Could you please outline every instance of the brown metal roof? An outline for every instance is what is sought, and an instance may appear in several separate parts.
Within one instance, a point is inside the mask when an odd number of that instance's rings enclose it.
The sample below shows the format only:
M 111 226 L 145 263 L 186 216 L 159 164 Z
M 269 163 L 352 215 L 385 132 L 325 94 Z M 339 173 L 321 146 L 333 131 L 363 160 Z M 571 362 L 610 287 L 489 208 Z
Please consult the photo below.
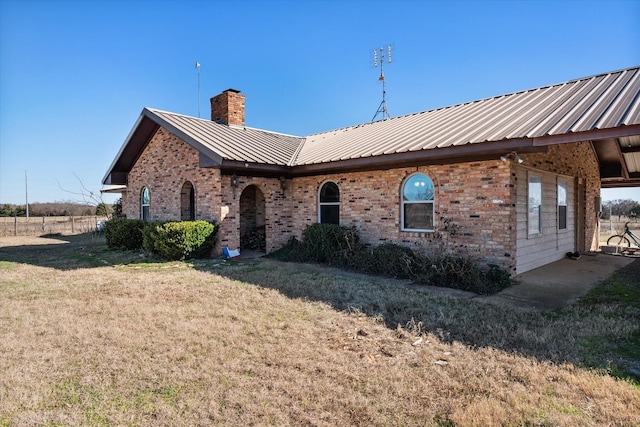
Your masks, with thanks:
M 602 187 L 640 185 L 640 66 L 626 69 L 539 88 L 344 128 L 307 136 L 303 138 L 251 128 L 224 125 L 211 121 L 153 109 L 144 110 L 103 180 L 104 184 L 126 184 L 126 176 L 158 126 L 162 126 L 201 152 L 201 166 L 218 166 L 224 169 L 239 169 L 262 173 L 300 175 L 342 170 L 368 169 L 420 162 L 460 161 L 464 159 L 497 158 L 501 153 L 515 149 L 522 152 L 534 151 L 547 145 L 591 140 L 600 161 Z
M 517 139 L 540 139 L 556 135 L 573 135 L 575 141 L 590 140 L 589 136 L 581 133 L 599 129 L 616 128 L 640 124 L 640 71 L 638 67 L 559 84 L 462 104 L 350 127 L 309 136 L 305 140 L 304 145 L 295 161 L 296 165 L 312 164 L 406 152 L 437 149 L 447 147 Z
M 303 138 L 251 128 L 227 125 L 203 119 L 191 117 L 149 108 L 144 108 L 141 114 L 104 178 L 103 185 L 119 185 L 126 184 L 127 176 L 142 151 L 160 125 L 197 150 L 200 154 L 200 166 L 222 166 L 240 169 L 247 169 L 246 165 L 251 164 L 253 169 L 262 170 L 266 173 L 281 174 L 299 148 Z M 276 166 L 272 168 L 263 165 Z
M 201 151 L 210 154 L 212 159 L 219 158 L 225 160 L 238 161 L 263 164 L 287 165 L 300 145 L 301 138 L 252 128 L 221 124 L 208 120 L 191 117 L 154 109 L 147 109 L 161 125 Z

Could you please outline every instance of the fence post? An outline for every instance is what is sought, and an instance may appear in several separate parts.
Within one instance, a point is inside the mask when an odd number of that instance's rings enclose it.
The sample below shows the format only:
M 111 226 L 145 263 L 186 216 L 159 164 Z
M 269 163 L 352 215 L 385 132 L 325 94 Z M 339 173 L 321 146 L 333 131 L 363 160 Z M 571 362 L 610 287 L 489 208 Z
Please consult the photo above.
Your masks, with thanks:
M 14 216 L 14 236 L 17 236 L 17 216 Z
M 74 216 L 71 216 L 71 228 L 72 234 L 73 234 L 75 230 L 74 229 Z
M 45 216 L 43 216 L 42 219 L 42 232 L 44 235 L 45 231 Z

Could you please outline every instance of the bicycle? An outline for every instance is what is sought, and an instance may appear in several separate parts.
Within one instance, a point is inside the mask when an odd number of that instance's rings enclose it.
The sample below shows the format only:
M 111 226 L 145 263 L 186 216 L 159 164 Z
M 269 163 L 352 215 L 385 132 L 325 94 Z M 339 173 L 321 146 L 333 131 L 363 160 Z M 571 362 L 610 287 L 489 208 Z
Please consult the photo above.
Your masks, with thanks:
M 617 246 L 623 248 L 627 248 L 631 247 L 631 243 L 629 238 L 634 242 L 636 246 L 640 247 L 640 238 L 632 233 L 628 226 L 629 222 L 626 222 L 624 228 L 625 226 L 625 231 L 621 234 L 614 235 L 610 237 L 607 241 L 607 246 Z

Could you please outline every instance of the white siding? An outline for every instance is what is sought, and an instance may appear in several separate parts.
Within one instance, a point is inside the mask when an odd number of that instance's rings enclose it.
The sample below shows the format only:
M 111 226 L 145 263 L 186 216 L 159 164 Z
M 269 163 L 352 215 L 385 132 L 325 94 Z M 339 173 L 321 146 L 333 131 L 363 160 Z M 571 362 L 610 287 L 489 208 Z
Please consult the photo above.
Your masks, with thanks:
M 516 204 L 517 226 L 517 249 L 516 270 L 518 274 L 564 258 L 567 252 L 573 252 L 575 247 L 575 198 L 574 179 L 545 172 L 519 167 L 517 173 L 517 199 Z M 528 235 L 528 217 L 527 213 L 528 203 L 528 177 L 530 173 L 542 177 L 542 233 L 533 235 Z M 557 183 L 558 178 L 567 182 L 567 228 L 563 230 L 558 230 Z

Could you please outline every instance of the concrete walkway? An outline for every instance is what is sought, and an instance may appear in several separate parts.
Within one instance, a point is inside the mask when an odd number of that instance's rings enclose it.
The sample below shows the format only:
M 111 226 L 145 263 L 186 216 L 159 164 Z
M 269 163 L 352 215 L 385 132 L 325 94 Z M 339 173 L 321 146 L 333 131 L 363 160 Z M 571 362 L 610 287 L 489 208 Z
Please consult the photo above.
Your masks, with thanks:
M 598 284 L 611 276 L 614 272 L 636 260 L 638 258 L 615 255 L 609 255 L 595 252 L 582 255 L 580 259 L 576 260 L 566 258 L 524 273 L 514 278 L 520 283 L 491 296 L 475 298 L 478 300 L 485 300 L 494 303 L 546 311 L 558 310 L 574 303 Z

